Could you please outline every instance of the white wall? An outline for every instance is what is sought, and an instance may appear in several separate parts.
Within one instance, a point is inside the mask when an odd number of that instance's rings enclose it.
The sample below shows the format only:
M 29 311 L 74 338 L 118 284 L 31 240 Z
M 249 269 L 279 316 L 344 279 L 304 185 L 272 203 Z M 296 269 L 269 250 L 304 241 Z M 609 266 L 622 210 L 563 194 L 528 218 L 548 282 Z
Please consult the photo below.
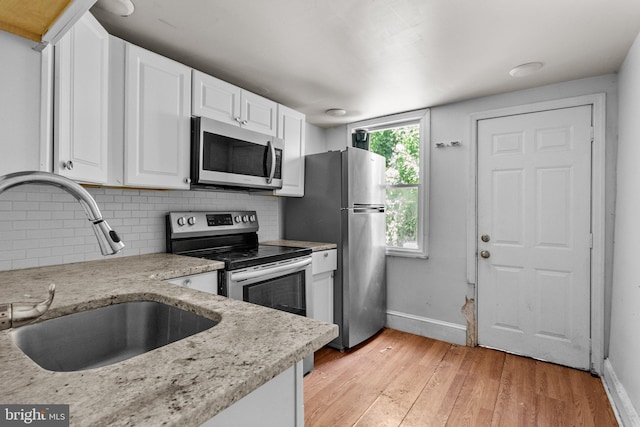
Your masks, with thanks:
M 612 268 L 612 250 L 617 122 L 617 75 L 606 75 L 505 94 L 475 99 L 448 105 L 433 107 L 431 111 L 431 128 L 429 196 L 430 211 L 427 216 L 429 223 L 429 260 L 394 257 L 388 257 L 387 265 L 388 299 L 388 310 L 394 313 L 388 319 L 389 326 L 432 337 L 464 344 L 466 322 L 461 312 L 467 290 L 466 269 L 466 234 L 468 183 L 471 126 L 470 115 L 477 112 L 587 94 L 605 92 L 607 99 L 606 111 L 607 119 L 606 190 L 606 298 L 607 304 L 605 318 L 609 318 L 609 302 Z M 327 142 L 329 148 L 334 149 L 346 146 L 346 126 L 328 129 Z M 462 146 L 435 150 L 434 143 L 461 140 Z
M 305 155 L 314 154 L 326 151 L 327 142 L 325 129 L 316 126 L 308 123 L 306 123 L 305 136 Z
M 21 170 L 38 170 L 40 158 L 39 144 L 40 132 L 40 53 L 32 50 L 33 42 L 0 30 L 0 152 L 0 175 Z
M 611 332 L 609 354 L 610 367 L 619 381 L 616 393 L 618 398 L 627 396 L 629 405 L 626 412 L 621 410 L 623 419 L 627 419 L 627 425 L 632 425 L 632 421 L 639 422 L 637 414 L 640 409 L 640 336 L 639 332 L 640 322 L 640 171 L 640 159 L 640 35 L 630 50 L 619 74 L 619 130 L 617 176 L 616 216 L 611 319 Z

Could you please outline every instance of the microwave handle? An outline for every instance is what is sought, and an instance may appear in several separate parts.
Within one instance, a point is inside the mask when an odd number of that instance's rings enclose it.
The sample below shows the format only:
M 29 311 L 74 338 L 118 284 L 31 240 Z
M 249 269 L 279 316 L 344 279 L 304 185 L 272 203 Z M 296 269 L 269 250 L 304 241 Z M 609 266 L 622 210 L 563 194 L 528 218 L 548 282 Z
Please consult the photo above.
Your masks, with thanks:
M 270 170 L 269 175 L 267 178 L 267 184 L 271 183 L 274 177 L 276 168 L 276 157 L 275 148 L 270 140 L 267 143 L 267 147 L 271 155 L 271 166 Z M 265 159 L 265 170 L 267 165 L 266 166 L 267 159 Z

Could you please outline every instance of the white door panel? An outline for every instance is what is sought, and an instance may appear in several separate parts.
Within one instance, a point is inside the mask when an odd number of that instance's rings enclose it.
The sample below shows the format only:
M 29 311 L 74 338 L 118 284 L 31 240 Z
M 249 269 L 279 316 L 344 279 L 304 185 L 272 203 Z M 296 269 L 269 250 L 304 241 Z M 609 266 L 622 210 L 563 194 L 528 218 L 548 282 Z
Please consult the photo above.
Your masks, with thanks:
M 482 120 L 478 122 L 478 253 L 489 251 L 478 259 L 478 344 L 587 370 L 590 363 L 590 252 L 591 105 Z M 490 236 L 488 242 L 481 240 L 482 235 Z

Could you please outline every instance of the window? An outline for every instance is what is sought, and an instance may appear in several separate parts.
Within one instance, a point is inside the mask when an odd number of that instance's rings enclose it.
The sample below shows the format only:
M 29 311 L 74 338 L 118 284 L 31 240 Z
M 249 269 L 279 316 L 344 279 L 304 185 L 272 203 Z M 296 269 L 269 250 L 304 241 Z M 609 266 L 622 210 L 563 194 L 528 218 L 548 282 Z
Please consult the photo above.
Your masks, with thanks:
M 427 257 L 427 222 L 426 217 L 427 195 L 426 149 L 429 136 L 429 110 L 421 110 L 350 124 L 348 128 L 349 138 L 349 145 L 351 145 L 351 134 L 364 129 L 368 134 L 369 150 L 385 157 L 386 163 L 386 230 L 387 254 L 400 256 Z

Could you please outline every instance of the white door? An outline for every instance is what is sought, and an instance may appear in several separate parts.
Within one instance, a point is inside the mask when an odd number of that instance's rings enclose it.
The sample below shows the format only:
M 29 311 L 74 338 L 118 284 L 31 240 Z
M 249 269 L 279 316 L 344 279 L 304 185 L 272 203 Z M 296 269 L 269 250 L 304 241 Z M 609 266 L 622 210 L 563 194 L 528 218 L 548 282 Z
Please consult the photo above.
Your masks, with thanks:
M 590 235 L 592 113 L 590 105 L 482 120 L 478 121 L 478 340 L 481 345 L 581 369 L 590 369 Z

